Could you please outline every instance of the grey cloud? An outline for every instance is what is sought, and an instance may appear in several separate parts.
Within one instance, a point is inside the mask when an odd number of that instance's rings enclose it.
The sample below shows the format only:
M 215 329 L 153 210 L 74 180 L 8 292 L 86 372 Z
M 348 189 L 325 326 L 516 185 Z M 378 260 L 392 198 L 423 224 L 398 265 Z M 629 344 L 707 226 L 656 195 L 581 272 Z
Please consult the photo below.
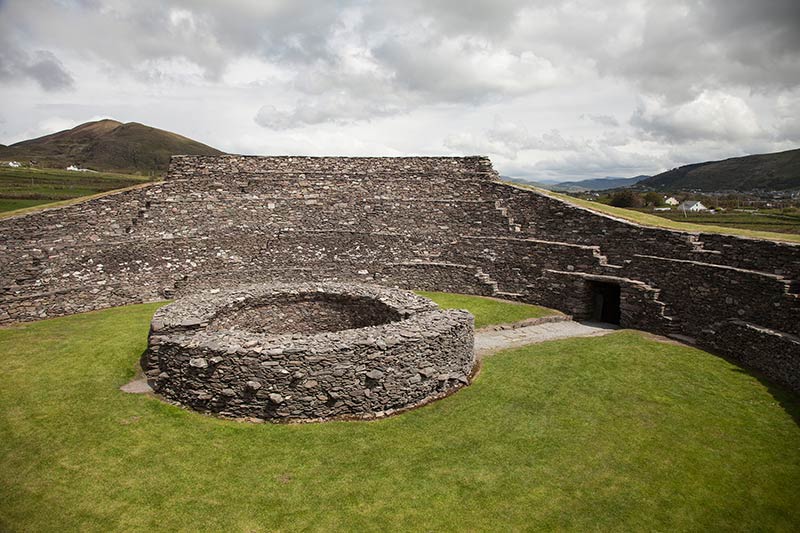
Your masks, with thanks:
M 384 68 L 391 72 L 396 86 L 414 93 L 424 94 L 430 101 L 461 102 L 476 103 L 498 97 L 515 97 L 555 85 L 559 82 L 559 69 L 546 59 L 529 52 L 518 54 L 513 53 L 502 47 L 491 46 L 468 39 L 432 40 L 418 42 L 388 42 L 372 51 L 374 56 Z
M 173 60 L 190 62 L 201 68 L 208 79 L 217 81 L 232 60 L 243 55 L 255 55 L 284 66 L 302 77 L 318 69 L 341 69 L 341 43 L 336 41 L 336 33 L 346 29 L 350 12 L 364 51 L 375 60 L 379 78 L 391 77 L 393 81 L 388 89 L 412 101 L 423 93 L 429 102 L 478 102 L 494 96 L 519 93 L 552 83 L 552 64 L 523 51 L 508 51 L 501 42 L 514 23 L 516 13 L 527 3 L 515 0 L 491 1 L 485 0 L 388 3 L 288 1 L 264 2 L 242 0 L 227 2 L 177 0 L 168 4 L 153 0 L 131 3 L 109 0 L 87 9 L 82 4 L 41 4 L 34 10 L 15 5 L 8 15 L 26 31 L 45 41 L 93 55 L 126 72 L 156 81 L 165 78 L 158 66 Z M 353 72 L 328 78 L 330 90 L 341 89 L 342 80 Z M 464 35 L 463 41 L 446 47 L 442 42 Z M 487 64 L 497 64 L 498 72 L 482 72 Z M 504 61 L 511 61 L 507 75 L 503 77 Z M 430 21 L 430 27 L 422 28 L 419 21 Z M 472 42 L 470 37 L 480 37 L 483 41 Z M 79 31 L 82 26 L 92 31 Z
M 53 53 L 46 51 L 37 51 L 31 61 L 26 65 L 20 67 L 22 71 L 32 78 L 37 81 L 42 88 L 47 91 L 53 91 L 70 88 L 74 87 L 74 79 L 65 69 L 63 65 Z
M 618 55 L 604 54 L 599 57 L 599 65 L 603 71 L 630 79 L 652 94 L 662 94 L 674 102 L 690 100 L 703 90 L 733 86 L 745 86 L 755 90 L 777 90 L 800 86 L 800 4 L 793 0 L 773 0 L 734 2 L 715 0 L 707 2 L 664 3 L 652 1 L 647 4 L 641 42 Z
M 52 48 L 56 45 L 95 55 L 128 71 L 148 60 L 182 58 L 201 66 L 209 79 L 217 80 L 231 59 L 243 55 L 257 55 L 301 72 L 320 64 L 335 65 L 339 54 L 334 37 L 345 25 L 349 15 L 365 49 L 396 79 L 395 89 L 430 93 L 439 101 L 478 101 L 488 97 L 536 89 L 538 85 L 497 83 L 495 71 L 480 77 L 482 65 L 468 60 L 489 49 L 518 57 L 527 52 L 560 67 L 584 62 L 607 74 L 628 79 L 649 93 L 665 95 L 677 101 L 689 100 L 705 88 L 723 87 L 731 83 L 762 88 L 798 86 L 800 75 L 800 8 L 795 0 L 723 1 L 668 3 L 646 0 L 636 3 L 609 0 L 601 6 L 590 2 L 564 3 L 552 1 L 527 2 L 520 0 L 447 0 L 367 3 L 351 0 L 335 2 L 238 0 L 222 3 L 209 0 L 139 1 L 108 0 L 91 2 L 49 3 L 33 2 L 2 4 L 3 16 Z M 472 44 L 447 55 L 440 44 L 458 38 Z
M 307 126 L 328 123 L 346 124 L 358 121 L 366 121 L 376 118 L 393 115 L 403 111 L 390 105 L 374 101 L 354 99 L 347 95 L 336 95 L 310 99 L 304 99 L 296 103 L 291 109 L 279 109 L 272 105 L 265 105 L 260 108 L 254 118 L 255 123 L 263 127 L 278 130 L 301 128 Z
M 396 42 L 387 42 L 373 51 L 379 62 L 389 67 L 394 75 L 396 84 L 406 90 L 436 95 L 442 100 L 451 101 L 476 101 L 485 96 L 490 87 L 491 80 L 483 80 L 461 68 L 456 58 L 446 58 L 436 52 L 432 44 L 416 43 L 400 44 Z
M 561 151 L 580 150 L 584 147 L 586 143 L 581 141 L 564 137 L 559 130 L 554 129 L 542 134 L 540 137 L 531 139 L 528 148 L 549 151 Z
M 650 172 L 654 169 L 665 168 L 665 159 L 644 153 L 627 152 L 612 148 L 596 146 L 579 152 L 569 152 L 558 158 L 547 159 L 537 162 L 530 171 L 533 175 L 568 177 L 579 179 L 595 177 L 614 176 L 627 177 Z
M 655 0 L 561 1 L 551 0 L 409 0 L 405 2 L 282 0 L 138 0 L 85 0 L 0 2 L 0 38 L 17 46 L 0 46 L 0 82 L 28 78 L 50 91 L 75 85 L 71 71 L 91 76 L 95 88 L 129 82 L 149 98 L 164 93 L 181 100 L 190 91 L 196 99 L 227 98 L 237 120 L 259 109 L 248 126 L 252 138 L 270 135 L 271 130 L 297 129 L 326 123 L 351 125 L 400 114 L 396 123 L 408 125 L 401 115 L 442 119 L 436 138 L 446 138 L 451 118 L 454 124 L 446 146 L 453 150 L 488 153 L 521 163 L 546 156 L 570 173 L 568 155 L 580 153 L 605 161 L 609 168 L 629 162 L 623 155 L 598 151 L 598 145 L 618 147 L 620 152 L 679 150 L 699 146 L 770 143 L 777 147 L 800 136 L 798 101 L 800 93 L 800 4 L 794 0 L 679 0 L 670 3 Z M 496 114 L 511 117 L 537 131 L 500 121 L 487 129 L 486 120 Z M 399 150 L 400 140 L 383 130 L 384 142 Z M 402 140 L 403 150 L 420 150 L 413 140 Z M 252 62 L 256 75 L 240 74 Z
M 757 59 L 759 54 L 749 55 L 746 51 L 755 51 L 765 48 L 771 55 L 796 55 L 800 50 L 800 33 L 797 28 L 800 24 L 800 4 L 794 0 L 762 0 L 758 2 L 731 2 L 724 0 L 713 0 L 707 4 L 707 13 L 714 16 L 708 19 L 709 25 L 717 35 L 729 35 L 733 44 L 735 37 L 740 45 L 734 49 L 737 55 L 744 61 Z M 751 43 L 739 38 L 745 35 L 754 36 L 759 35 L 762 39 L 762 46 L 754 47 Z
M 14 83 L 26 79 L 34 80 L 44 91 L 55 91 L 74 88 L 74 79 L 59 60 L 52 52 L 41 50 L 29 54 L 7 42 L 0 41 L 0 81 L 7 83 Z
M 495 166 L 503 174 L 538 180 L 570 181 L 611 176 L 618 177 L 630 177 L 643 174 L 653 174 L 674 166 L 667 158 L 640 152 L 626 152 L 611 148 L 588 147 L 580 152 L 567 152 L 532 163 L 527 162 L 501 162 Z
M 195 60 L 200 64 L 216 67 L 216 50 L 220 50 L 227 57 L 245 54 L 257 55 L 271 60 L 293 64 L 310 64 L 330 58 L 328 41 L 332 33 L 338 28 L 342 11 L 351 2 L 316 2 L 311 0 L 245 1 L 224 2 L 184 0 L 175 4 L 190 13 L 203 24 L 202 32 L 207 42 L 214 43 L 200 54 L 196 54 Z
M 587 144 L 583 141 L 564 137 L 558 129 L 552 129 L 538 135 L 530 135 L 525 127 L 517 123 L 496 120 L 494 126 L 486 132 L 487 139 L 493 143 L 501 143 L 508 147 L 515 152 L 525 150 L 561 151 L 580 150 Z
M 776 137 L 777 141 L 788 141 L 788 142 L 800 144 L 800 116 L 796 115 L 796 116 L 786 118 L 778 122 Z
M 531 3 L 526 0 L 409 0 L 405 2 L 385 2 L 378 8 L 369 10 L 365 18 L 366 26 L 377 28 L 387 26 L 387 21 L 394 21 L 396 26 L 409 25 L 416 28 L 421 21 L 435 29 L 432 33 L 436 35 L 448 36 L 463 35 L 478 35 L 496 40 L 504 38 L 511 32 L 520 11 Z M 546 2 L 539 0 L 538 5 L 553 4 L 557 2 Z
M 618 120 L 614 117 L 610 115 L 598 114 L 583 114 L 579 116 L 581 119 L 588 120 L 600 125 L 610 127 L 617 127 L 620 125 Z
M 39 41 L 93 56 L 113 67 L 136 75 L 138 66 L 149 61 L 180 59 L 192 62 L 202 69 L 209 80 L 218 80 L 230 60 L 243 55 L 255 55 L 279 61 L 310 63 L 325 55 L 327 38 L 338 22 L 341 4 L 303 0 L 281 0 L 268 2 L 239 0 L 220 2 L 208 0 L 179 0 L 168 2 L 157 0 L 143 0 L 135 2 L 116 0 L 97 1 L 90 7 L 78 2 L 32 2 L 3 5 L 3 17 L 12 22 L 19 33 L 31 35 Z
M 444 141 L 445 146 L 452 150 L 462 153 L 496 155 L 512 160 L 517 158 L 519 153 L 526 150 L 536 150 L 553 152 L 578 151 L 588 148 L 586 141 L 565 137 L 559 130 L 555 129 L 536 135 L 531 135 L 523 125 L 517 123 L 496 118 L 493 127 L 480 134 L 460 133 L 450 135 Z

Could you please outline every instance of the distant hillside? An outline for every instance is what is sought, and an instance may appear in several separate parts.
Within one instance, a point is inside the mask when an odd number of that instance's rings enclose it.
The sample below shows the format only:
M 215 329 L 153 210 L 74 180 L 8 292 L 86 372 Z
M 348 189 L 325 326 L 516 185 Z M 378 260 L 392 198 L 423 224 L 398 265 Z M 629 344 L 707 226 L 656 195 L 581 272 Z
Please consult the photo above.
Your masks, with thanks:
M 528 185 L 537 187 L 542 188 L 547 188 L 550 186 L 546 184 L 549 182 L 546 180 L 539 182 L 514 177 L 503 175 L 499 176 L 503 181 L 517 183 L 517 184 Z
M 201 143 L 174 133 L 133 122 L 127 123 L 106 119 L 80 125 L 72 129 L 6 146 L 0 146 L 0 159 L 24 161 L 35 160 L 38 167 L 64 168 L 70 165 L 101 171 L 140 174 L 165 174 L 170 156 L 178 154 L 201 155 L 217 155 L 223 152 Z
M 546 186 L 550 190 L 566 192 L 600 191 L 618 188 L 630 187 L 650 177 L 645 175 L 641 175 L 631 178 L 607 177 L 580 181 L 564 182 Z
M 661 190 L 686 190 L 719 191 L 729 190 L 748 191 L 757 189 L 770 190 L 782 190 L 800 188 L 800 149 L 776 153 L 754 155 L 682 166 L 654 176 L 639 183 L 639 187 Z

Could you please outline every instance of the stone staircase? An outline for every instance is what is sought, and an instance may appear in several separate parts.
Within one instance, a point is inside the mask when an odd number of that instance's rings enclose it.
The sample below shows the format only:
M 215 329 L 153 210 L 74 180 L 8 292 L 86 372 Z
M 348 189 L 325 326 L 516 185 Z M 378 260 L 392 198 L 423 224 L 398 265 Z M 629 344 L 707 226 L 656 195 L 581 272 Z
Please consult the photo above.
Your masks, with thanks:
M 600 247 L 595 247 L 592 251 L 593 256 L 598 259 L 598 264 L 603 267 L 618 269 L 625 268 L 621 265 L 616 265 L 609 263 L 608 257 L 602 253 Z
M 514 292 L 501 290 L 499 283 L 488 274 L 483 271 L 480 267 L 476 267 L 476 272 L 475 277 L 479 279 L 483 283 L 488 286 L 492 287 L 492 292 L 491 296 L 502 299 L 515 300 L 522 298 L 525 294 Z
M 513 233 L 520 233 L 522 230 L 522 226 L 514 221 L 514 219 L 509 213 L 509 208 L 503 205 L 503 199 L 499 199 L 495 201 L 495 209 L 506 219 L 508 226 L 509 230 Z
M 494 296 L 501 299 L 513 300 L 517 300 L 525 296 L 524 294 L 515 292 L 499 291 L 494 293 Z
M 495 295 L 498 291 L 498 282 L 494 280 L 491 276 L 486 273 L 479 267 L 477 266 L 475 276 L 479 281 L 485 285 L 489 286 L 493 295 Z
M 655 303 L 659 310 L 658 315 L 663 321 L 668 330 L 672 330 L 676 329 L 679 321 L 678 321 L 677 317 L 672 314 L 667 303 L 663 302 L 659 298 L 662 289 L 657 288 L 643 282 L 641 287 L 646 293 L 652 297 L 652 301 Z
M 700 253 L 720 255 L 723 253 L 717 250 L 708 250 L 704 248 L 705 243 L 699 240 L 700 236 L 697 234 L 690 234 L 686 236 L 687 243 L 691 246 L 690 253 Z

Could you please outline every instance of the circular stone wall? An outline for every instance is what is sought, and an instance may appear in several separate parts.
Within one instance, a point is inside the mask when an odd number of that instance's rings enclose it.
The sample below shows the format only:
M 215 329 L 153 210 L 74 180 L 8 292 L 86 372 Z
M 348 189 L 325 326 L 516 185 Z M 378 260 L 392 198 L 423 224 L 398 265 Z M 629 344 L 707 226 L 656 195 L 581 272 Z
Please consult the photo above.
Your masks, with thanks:
M 198 410 L 233 417 L 298 420 L 385 416 L 397 410 L 417 406 L 466 385 L 474 365 L 473 316 L 464 310 L 441 310 L 434 302 L 407 291 L 359 284 L 310 283 L 259 285 L 197 294 L 158 309 L 152 320 L 148 349 L 141 363 L 154 390 L 169 400 Z

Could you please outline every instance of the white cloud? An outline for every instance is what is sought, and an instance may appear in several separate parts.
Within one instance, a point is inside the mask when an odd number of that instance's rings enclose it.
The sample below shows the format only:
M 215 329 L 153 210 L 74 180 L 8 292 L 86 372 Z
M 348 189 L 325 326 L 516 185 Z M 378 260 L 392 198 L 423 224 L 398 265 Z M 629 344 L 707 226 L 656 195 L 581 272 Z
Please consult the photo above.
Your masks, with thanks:
M 559 130 L 555 129 L 534 135 L 530 134 L 526 126 L 517 122 L 504 120 L 496 116 L 492 127 L 479 134 L 469 133 L 458 133 L 450 135 L 445 139 L 444 143 L 450 150 L 489 155 L 497 155 L 507 159 L 516 159 L 520 152 L 535 150 L 549 152 L 576 151 L 583 149 L 587 143 L 578 139 L 566 138 Z
M 776 135 L 777 140 L 800 143 L 800 89 L 799 91 L 789 92 L 780 95 L 775 101 L 776 117 L 775 123 Z
M 290 108 L 279 109 L 272 105 L 264 105 L 258 111 L 253 120 L 262 127 L 280 130 L 302 128 L 309 126 L 330 123 L 342 125 L 360 121 L 369 121 L 383 116 L 397 114 L 400 110 L 390 105 L 384 105 L 379 102 L 369 100 L 360 101 L 351 96 L 344 93 L 322 95 L 315 98 L 304 98 L 296 103 Z
M 560 81 L 559 69 L 547 59 L 540 57 L 531 51 L 516 53 L 480 39 L 459 36 L 452 38 L 429 39 L 421 42 L 400 43 L 388 41 L 373 51 L 383 67 L 388 69 L 398 87 L 409 91 L 425 94 L 429 99 L 437 101 L 478 101 L 495 96 L 514 96 L 554 86 Z
M 720 91 L 703 91 L 692 101 L 676 105 L 667 105 L 664 98 L 652 97 L 643 97 L 632 118 L 632 123 L 645 133 L 660 138 L 672 141 L 686 141 L 706 139 L 714 139 L 728 141 L 742 141 L 758 137 L 764 134 L 756 115 L 743 98 Z
M 222 83 L 227 86 L 238 87 L 251 85 L 280 84 L 285 84 L 290 82 L 294 78 L 294 74 L 289 70 L 277 64 L 269 62 L 257 57 L 248 55 L 232 59 L 228 64 L 222 76 Z

